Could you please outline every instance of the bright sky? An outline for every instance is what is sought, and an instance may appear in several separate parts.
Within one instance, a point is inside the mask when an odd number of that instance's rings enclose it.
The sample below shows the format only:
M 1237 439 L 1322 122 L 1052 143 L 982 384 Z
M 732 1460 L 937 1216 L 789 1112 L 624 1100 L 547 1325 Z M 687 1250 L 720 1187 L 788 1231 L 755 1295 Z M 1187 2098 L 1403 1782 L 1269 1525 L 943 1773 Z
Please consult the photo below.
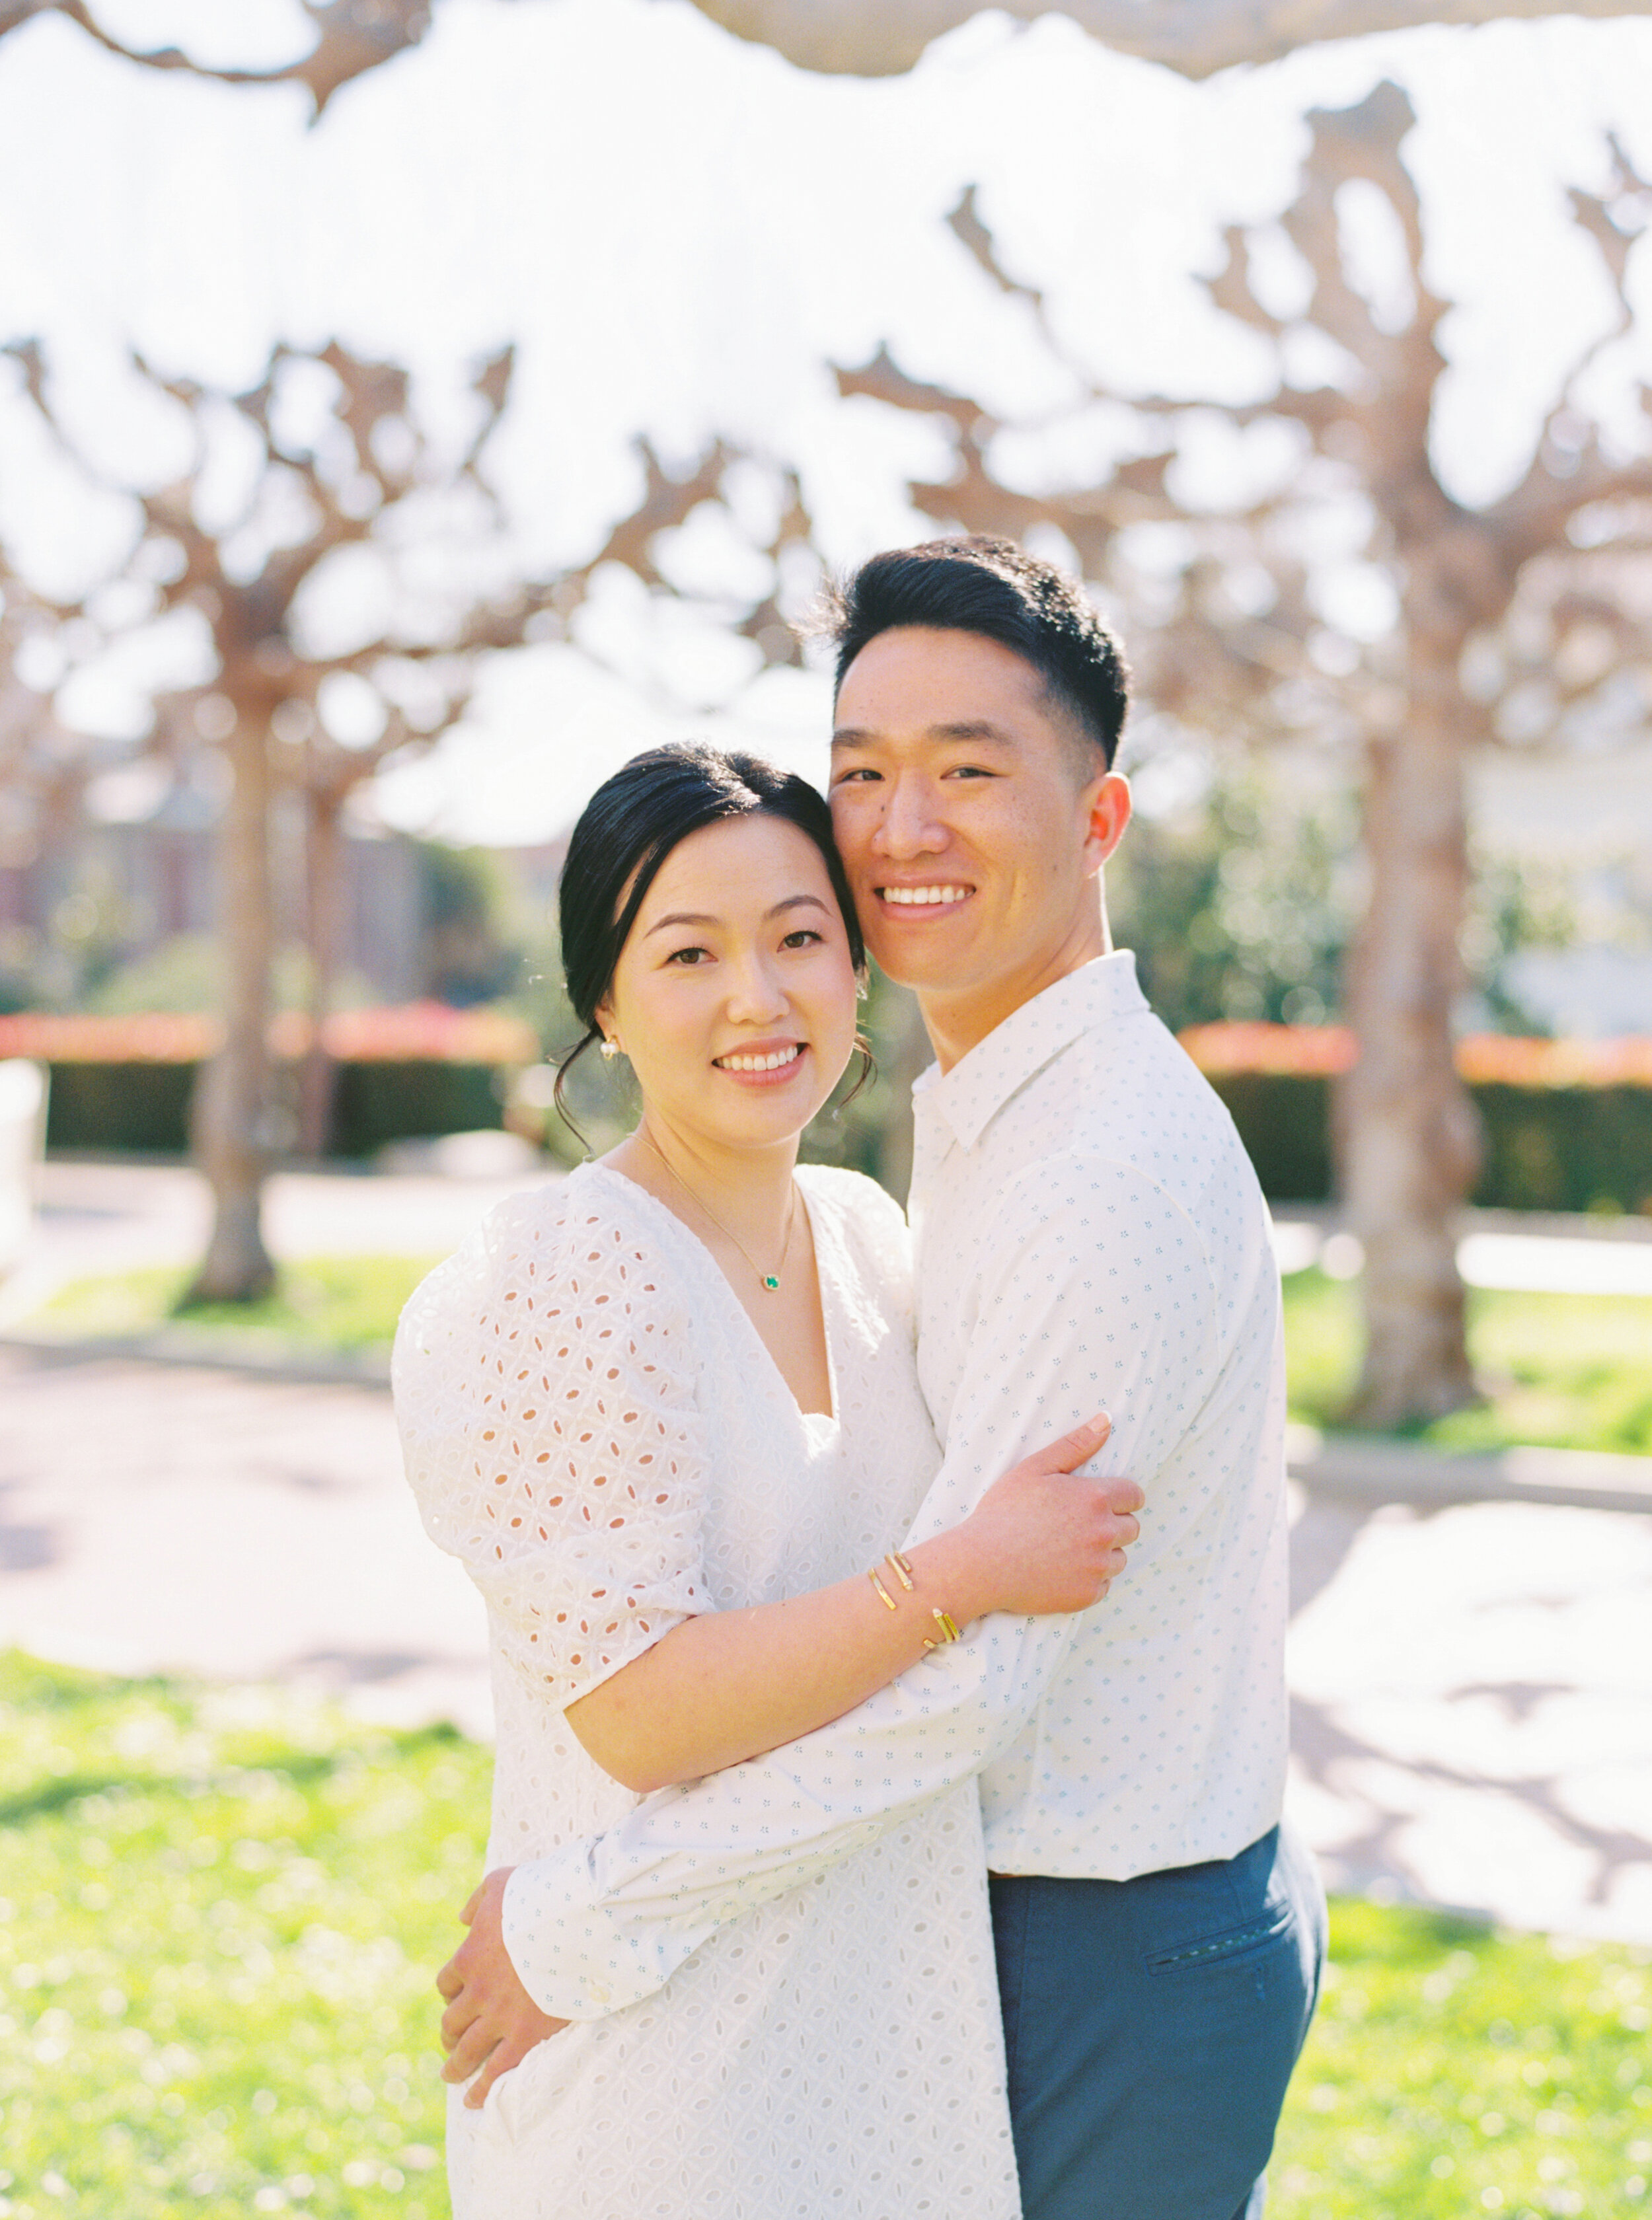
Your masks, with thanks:
M 1048 290 L 1063 344 L 1116 390 L 1237 401 L 1271 390 L 1269 351 L 1210 307 L 1195 276 L 1217 266 L 1223 222 L 1256 225 L 1281 308 L 1300 276 L 1272 218 L 1290 196 L 1308 106 L 1357 100 L 1385 73 L 1408 86 L 1420 118 L 1407 153 L 1424 197 L 1430 284 L 1455 302 L 1435 434 L 1437 465 L 1461 499 L 1494 500 L 1527 465 L 1542 408 L 1614 311 L 1598 258 L 1570 221 L 1566 189 L 1605 186 L 1606 127 L 1652 176 L 1652 22 L 1553 22 L 1427 31 L 1315 50 L 1200 86 L 1103 51 L 1057 16 L 1021 31 L 988 15 L 940 44 L 907 78 L 814 78 L 728 37 L 679 0 L 442 0 L 426 45 L 345 89 L 314 131 L 297 90 L 234 90 L 122 65 L 53 15 L 0 41 L 0 205 L 28 215 L 0 228 L 0 338 L 42 337 L 78 436 L 111 480 L 164 477 L 184 459 L 177 434 L 123 368 L 132 345 L 159 369 L 236 390 L 257 382 L 273 340 L 347 346 L 412 364 L 439 418 L 471 363 L 512 339 L 520 349 L 512 411 L 489 458 L 529 565 L 582 559 L 635 497 L 637 431 L 684 461 L 718 430 L 795 462 L 828 559 L 840 563 L 925 528 L 903 502 L 902 476 L 947 466 L 920 428 L 837 396 L 825 365 L 863 361 L 884 340 L 910 373 L 959 384 L 1034 425 L 1007 460 L 1028 478 L 1105 469 L 1118 429 L 1107 411 L 1074 411 L 1075 384 L 938 221 L 971 179 L 1008 265 Z M 615 577 L 582 621 L 589 649 L 544 647 L 500 664 L 460 732 L 388 783 L 382 806 L 393 820 L 458 839 L 535 839 L 559 829 L 614 763 L 664 732 L 722 727 L 818 771 L 826 703 L 817 678 L 779 670 L 751 682 L 755 652 L 692 626 L 663 624 Z M 124 503 L 56 478 L 0 377 L 0 534 L 45 584 L 67 590 L 120 558 L 131 523 Z M 97 0 L 111 28 L 232 61 L 276 62 L 302 44 L 302 16 L 290 0 Z M 1636 378 L 1652 378 L 1652 250 L 1643 239 L 1630 264 L 1640 324 L 1591 370 L 1588 404 L 1628 440 Z M 72 707 L 90 725 L 132 730 L 146 681 L 192 676 L 184 635 L 138 647 Z M 1234 493 L 1246 471 L 1278 466 L 1213 432 L 1189 460 L 1190 491 Z M 1393 288 L 1391 243 L 1356 207 L 1350 234 L 1356 275 L 1380 300 Z M 686 578 L 739 562 L 708 530 L 676 550 Z

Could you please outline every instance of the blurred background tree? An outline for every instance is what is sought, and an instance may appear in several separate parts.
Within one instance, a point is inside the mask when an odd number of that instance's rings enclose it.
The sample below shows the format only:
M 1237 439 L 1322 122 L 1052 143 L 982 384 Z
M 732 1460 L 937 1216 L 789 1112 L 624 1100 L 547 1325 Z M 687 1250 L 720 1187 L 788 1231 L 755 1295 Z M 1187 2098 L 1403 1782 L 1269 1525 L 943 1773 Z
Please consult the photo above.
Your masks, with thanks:
M 1342 954 L 1340 1003 L 1360 1044 L 1338 1105 L 1341 1188 L 1365 1254 L 1366 1358 L 1352 1415 L 1378 1427 L 1440 1414 L 1474 1400 L 1454 1228 L 1480 1163 L 1474 1112 L 1454 1065 L 1454 1023 L 1469 981 L 1462 957 L 1470 879 L 1466 777 L 1469 750 L 1518 731 L 1524 741 L 1640 720 L 1652 695 L 1652 662 L 1636 596 L 1647 546 L 1652 469 L 1587 412 L 1590 371 L 1633 320 L 1625 285 L 1629 249 L 1652 216 L 1652 193 L 1614 140 L 1610 193 L 1571 198 L 1617 296 L 1614 320 L 1565 376 L 1524 479 L 1499 502 L 1476 511 L 1444 490 L 1431 450 L 1436 391 L 1447 365 L 1435 335 L 1449 304 L 1427 289 L 1420 203 L 1400 153 L 1415 115 L 1401 88 L 1386 81 L 1352 109 L 1316 112 L 1297 194 L 1270 235 L 1232 228 L 1212 298 L 1270 343 L 1278 383 L 1270 398 L 1237 408 L 1109 394 L 1064 349 L 1040 288 L 1007 271 L 969 193 L 951 217 L 957 235 L 1001 290 L 1027 303 L 1066 371 L 1136 432 L 1117 432 L 1113 469 L 1100 483 L 1075 484 L 1029 468 L 1008 425 L 972 397 L 909 379 L 887 353 L 838 376 L 841 388 L 944 425 L 956 459 L 951 477 L 913 483 L 913 499 L 943 527 L 1005 532 L 1064 551 L 1119 616 L 1149 717 L 1144 736 L 1325 747 L 1361 793 L 1362 901 Z M 1288 923 L 1261 906 L 1267 867 L 1237 826 L 1214 870 L 1224 898 L 1198 930 L 1219 960 L 1224 916 L 1279 934 L 1271 963 L 1309 973 L 1337 944 L 1321 903 Z M 1196 447 L 1215 438 L 1252 443 L 1245 495 L 1203 514 L 1187 483 Z M 1539 686 L 1507 645 L 1523 590 L 1544 600 L 1553 659 L 1577 684 Z M 1606 658 L 1568 646 L 1582 628 L 1613 644 Z M 1242 963 L 1231 994 L 1266 1003 Z
M 259 780 L 304 795 L 308 851 L 322 858 L 349 790 L 452 723 L 496 652 L 564 636 L 680 710 L 729 698 L 690 670 L 714 636 L 750 651 L 744 669 L 796 664 L 788 626 L 828 553 L 866 539 L 840 512 L 851 453 L 907 485 L 908 521 L 1014 532 L 1082 571 L 1130 639 L 1144 702 L 1133 750 L 1149 803 L 1155 764 L 1208 757 L 1203 803 L 1146 805 L 1114 892 L 1168 1015 L 1347 1012 L 1363 1045 L 1343 1102 L 1344 1183 L 1367 1250 L 1369 1347 L 1360 1411 L 1375 1423 L 1445 1408 L 1470 1394 L 1451 1228 L 1474 1164 L 1474 1121 L 1450 1059 L 1472 955 L 1487 1010 L 1517 1003 L 1499 968 L 1508 933 L 1533 929 L 1525 895 L 1469 907 L 1465 764 L 1469 748 L 1596 745 L 1646 717 L 1646 420 L 1606 398 L 1601 371 L 1631 323 L 1630 258 L 1652 202 L 1625 149 L 1610 141 L 1602 184 L 1570 200 L 1612 303 L 1562 372 L 1527 473 L 1508 495 L 1478 505 L 1449 491 L 1437 457 L 1449 299 L 1431 270 L 1405 91 L 1386 82 L 1349 105 L 1314 109 L 1295 191 L 1227 233 L 1225 264 L 1202 280 L 1262 389 L 1244 400 L 1194 361 L 1186 390 L 1155 393 L 1103 371 L 1075 337 L 1089 279 L 1082 234 L 1053 222 L 1037 251 L 1000 249 L 990 202 L 967 192 L 951 217 L 976 293 L 953 284 L 951 314 L 980 319 L 1044 397 L 1019 402 L 990 348 L 953 383 L 874 327 L 836 375 L 838 415 L 857 439 L 835 452 L 814 417 L 647 446 L 620 521 L 553 564 L 514 546 L 497 487 L 536 463 L 503 415 L 514 357 L 491 358 L 464 437 L 410 410 L 408 374 L 383 359 L 278 347 L 252 393 L 150 379 L 208 435 L 252 430 L 277 493 L 258 526 L 291 569 L 307 543 L 269 524 L 296 491 L 341 542 L 315 557 L 337 585 L 346 558 L 369 553 L 386 576 L 423 546 L 467 545 L 441 625 L 397 607 L 323 675 L 347 682 L 324 715 L 318 649 L 263 613 L 245 637 L 309 674 L 258 672 L 259 712 L 214 735 L 232 641 L 209 625 L 217 664 L 161 705 L 171 745 L 234 754 L 243 722 L 276 736 L 239 784 L 251 823 Z M 139 69 L 307 93 L 311 117 L 361 113 L 362 84 L 458 17 L 403 0 L 305 0 L 309 51 L 258 69 L 135 41 L 133 9 L 77 0 L 0 0 L 0 37 L 53 15 Z M 1193 78 L 1277 57 L 1300 40 L 1553 11 L 1536 5 L 1331 3 L 1312 11 L 1210 0 L 1088 0 L 1063 12 L 1094 36 Z M 975 13 L 963 0 L 821 8 L 708 0 L 700 13 L 812 70 L 898 75 Z M 47 733 L 59 691 L 45 665 L 73 670 L 118 619 L 118 598 L 53 604 L 14 577 L 3 621 L 29 634 L 40 809 L 68 807 L 85 737 Z M 271 428 L 288 371 L 334 376 L 328 449 Z M 326 981 L 335 865 L 311 873 L 314 977 Z M 220 1189 L 237 1188 L 241 1263 L 272 1128 Z M 268 995 L 270 946 L 244 921 L 235 995 Z M 914 1053 L 908 1005 L 887 997 L 876 1012 L 893 1070 Z M 452 681 L 434 720 L 388 679 L 398 666 Z M 351 490 L 408 466 L 408 440 L 421 446 L 409 482 L 354 514 Z M 14 352 L 37 412 L 55 405 L 40 352 Z M 204 557 L 201 581 L 228 606 L 247 584 Z M 177 582 L 138 567 L 110 583 L 162 598 Z M 85 982 L 100 964 L 97 895 L 87 888 Z M 256 1137 L 268 1084 L 240 1096 L 235 1116 Z M 844 1145 L 862 1148 L 872 1129 L 863 1104 L 849 1114 Z M 440 495 L 443 471 L 470 513 L 471 540 Z M 1364 793 L 1356 848 L 1340 793 Z M 15 693 L 0 703 L 0 746 L 16 728 Z M 899 1186 L 899 1144 L 872 1153 Z

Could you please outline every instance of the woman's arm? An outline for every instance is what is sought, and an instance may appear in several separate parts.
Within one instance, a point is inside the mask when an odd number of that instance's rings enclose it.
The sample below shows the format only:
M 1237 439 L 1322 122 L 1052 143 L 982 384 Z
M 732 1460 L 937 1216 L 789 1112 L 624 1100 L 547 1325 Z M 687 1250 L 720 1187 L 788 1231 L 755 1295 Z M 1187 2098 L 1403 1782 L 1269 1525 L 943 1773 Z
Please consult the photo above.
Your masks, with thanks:
M 960 1627 L 989 1612 L 1066 1613 L 1088 1607 L 1125 1566 L 1124 1549 L 1139 1531 L 1133 1513 L 1144 1500 L 1132 1481 L 1075 1478 L 1073 1469 L 1097 1455 L 1111 1428 L 1104 1416 L 1050 1444 L 1000 1479 L 964 1522 L 907 1553 L 912 1589 L 887 1561 L 877 1568 L 892 1611 L 864 1574 L 791 1600 L 688 1618 L 565 1711 L 569 1724 L 590 1755 L 612 1777 L 639 1793 L 701 1777 L 795 1740 L 849 1712 L 920 1660 L 939 1632 L 932 1614 L 941 1609 Z

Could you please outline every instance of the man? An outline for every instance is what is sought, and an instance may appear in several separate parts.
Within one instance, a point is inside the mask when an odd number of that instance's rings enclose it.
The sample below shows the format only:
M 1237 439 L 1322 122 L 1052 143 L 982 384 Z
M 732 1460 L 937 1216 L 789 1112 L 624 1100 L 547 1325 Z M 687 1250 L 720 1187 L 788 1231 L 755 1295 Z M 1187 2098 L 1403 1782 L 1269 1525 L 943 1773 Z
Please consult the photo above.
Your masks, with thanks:
M 1107 1459 L 1145 1489 L 1143 1535 L 1108 1601 L 1070 1619 L 986 1619 L 853 1713 L 785 1750 L 650 1800 L 607 1836 L 488 1880 L 471 1903 L 472 1936 L 442 1975 L 450 2078 L 503 2071 L 559 2015 L 590 2018 L 651 1992 L 722 1922 L 795 1885 L 970 1771 L 981 1778 L 1017 2153 L 1029 2220 L 1231 2220 L 1257 2214 L 1279 2108 L 1314 2004 L 1324 1946 L 1323 1901 L 1311 1869 L 1278 1829 L 1286 1755 L 1284 1384 L 1278 1287 L 1262 1196 L 1225 1110 L 1142 1001 L 1130 955 L 1111 950 L 1101 875 L 1129 817 L 1128 785 L 1111 769 L 1127 698 L 1118 650 L 1073 584 L 1006 542 L 967 539 L 892 552 L 869 562 L 838 598 L 833 822 L 870 947 L 885 971 L 915 989 L 938 1057 L 914 1092 L 920 1375 L 945 1454 L 913 1537 L 963 1517 L 993 1476 L 1090 1406 L 1113 1416 Z

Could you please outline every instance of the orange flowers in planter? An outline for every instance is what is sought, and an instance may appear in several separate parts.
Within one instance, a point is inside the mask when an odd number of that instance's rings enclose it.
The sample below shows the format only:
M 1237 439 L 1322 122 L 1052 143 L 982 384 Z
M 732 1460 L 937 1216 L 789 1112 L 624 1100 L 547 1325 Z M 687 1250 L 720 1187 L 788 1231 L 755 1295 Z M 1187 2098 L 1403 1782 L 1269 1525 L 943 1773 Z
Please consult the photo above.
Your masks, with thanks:
M 1529 1088 L 1652 1086 L 1652 1038 L 1628 1037 L 1599 1041 L 1553 1040 L 1481 1034 L 1465 1037 L 1456 1045 L 1456 1061 L 1460 1076 L 1469 1084 L 1499 1084 Z M 1181 1044 L 1201 1070 L 1213 1076 L 1253 1073 L 1285 1076 L 1331 1076 L 1349 1069 L 1356 1058 L 1357 1045 L 1350 1029 L 1339 1026 L 1306 1027 L 1256 1022 L 1235 1022 L 1193 1026 L 1179 1035 Z
M 404 1006 L 335 1013 L 323 1026 L 323 1042 L 333 1057 L 349 1062 L 431 1062 L 494 1065 L 527 1064 L 537 1061 L 540 1051 L 533 1029 L 525 1020 L 490 1007 L 457 1009 L 429 1001 Z M 214 1054 L 222 1037 L 217 1020 L 198 1013 L 154 1013 L 117 1016 L 23 1013 L 0 1016 L 0 1057 L 22 1057 L 50 1063 L 196 1063 Z M 296 1059 L 309 1047 L 310 1026 L 302 1012 L 278 1013 L 271 1025 L 270 1047 L 282 1059 Z

